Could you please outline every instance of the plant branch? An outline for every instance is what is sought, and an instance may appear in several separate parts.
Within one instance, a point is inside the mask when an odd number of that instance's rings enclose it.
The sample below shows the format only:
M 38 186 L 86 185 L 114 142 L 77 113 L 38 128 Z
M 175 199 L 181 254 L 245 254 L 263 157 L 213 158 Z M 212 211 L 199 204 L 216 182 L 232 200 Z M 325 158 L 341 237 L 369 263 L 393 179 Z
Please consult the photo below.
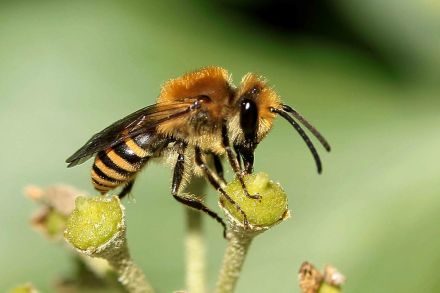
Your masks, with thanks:
M 186 287 L 189 293 L 206 293 L 206 245 L 204 237 L 203 224 L 203 218 L 201 213 L 192 209 L 187 208 L 186 213 L 187 229 L 185 243 L 186 265 Z M 199 178 L 194 178 L 187 188 L 187 192 L 200 196 L 206 192 L 206 180 Z
M 217 287 L 215 292 L 220 293 L 226 293 L 233 292 L 235 288 L 237 282 L 249 248 L 253 238 L 253 236 L 245 233 L 241 233 L 236 231 L 228 232 L 228 243 L 225 254 L 224 253 L 223 264 L 219 276 L 217 283 Z

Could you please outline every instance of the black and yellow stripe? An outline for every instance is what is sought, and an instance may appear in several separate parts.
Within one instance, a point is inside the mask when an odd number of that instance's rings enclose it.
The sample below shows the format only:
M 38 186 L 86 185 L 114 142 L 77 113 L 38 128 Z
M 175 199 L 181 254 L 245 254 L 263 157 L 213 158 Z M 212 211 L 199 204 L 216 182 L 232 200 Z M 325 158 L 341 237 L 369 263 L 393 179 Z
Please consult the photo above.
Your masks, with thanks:
M 145 164 L 149 160 L 148 152 L 139 144 L 138 139 L 133 139 L 129 138 L 124 142 L 117 145 L 104 151 L 101 151 L 97 154 L 91 173 L 92 182 L 96 190 L 97 190 L 103 194 L 124 184 L 128 183 Z

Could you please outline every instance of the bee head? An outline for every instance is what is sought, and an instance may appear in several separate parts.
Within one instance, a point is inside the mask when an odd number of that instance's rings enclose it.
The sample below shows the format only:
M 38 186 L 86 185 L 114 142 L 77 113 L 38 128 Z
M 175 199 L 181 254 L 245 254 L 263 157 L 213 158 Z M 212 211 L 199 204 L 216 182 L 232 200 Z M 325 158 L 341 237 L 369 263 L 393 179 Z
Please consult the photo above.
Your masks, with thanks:
M 254 152 L 259 143 L 271 129 L 276 114 L 270 110 L 273 108 L 279 108 L 281 104 L 275 92 L 269 87 L 264 79 L 253 74 L 249 73 L 244 76 L 236 93 L 235 100 L 235 112 L 229 128 L 232 130 L 232 139 L 236 150 L 243 160 L 245 169 L 247 173 L 251 173 L 253 168 Z
M 318 173 L 321 173 L 322 168 L 319 156 L 313 144 L 298 122 L 302 123 L 319 141 L 327 151 L 330 151 L 330 146 L 324 137 L 318 132 L 316 128 L 312 125 L 300 114 L 294 109 L 289 106 L 282 103 L 273 89 L 268 86 L 266 80 L 251 73 L 244 76 L 236 93 L 235 100 L 235 108 L 236 110 L 229 129 L 232 129 L 232 139 L 235 148 L 239 156 L 243 159 L 245 170 L 248 174 L 253 172 L 254 151 L 261 140 L 265 137 L 272 127 L 274 118 L 279 115 L 290 123 L 302 138 L 311 152 L 316 163 Z

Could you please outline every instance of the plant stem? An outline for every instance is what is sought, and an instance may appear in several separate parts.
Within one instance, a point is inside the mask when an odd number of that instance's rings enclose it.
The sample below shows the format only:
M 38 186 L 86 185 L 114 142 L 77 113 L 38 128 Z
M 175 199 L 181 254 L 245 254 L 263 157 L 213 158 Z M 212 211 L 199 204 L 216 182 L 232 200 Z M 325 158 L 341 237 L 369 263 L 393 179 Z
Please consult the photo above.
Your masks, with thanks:
M 236 231 L 232 231 L 228 233 L 229 240 L 227 248 L 225 253 L 221 270 L 219 274 L 219 278 L 217 284 L 216 293 L 229 293 L 234 291 L 237 282 L 248 250 L 254 236 L 249 234 L 243 233 L 237 233 Z
M 110 265 L 114 268 L 118 275 L 118 279 L 122 285 L 126 288 L 128 292 L 133 293 L 153 293 L 154 291 L 150 284 L 147 281 L 144 274 L 140 268 L 134 263 L 129 254 L 126 242 L 117 250 L 117 252 L 107 259 Z
M 203 228 L 203 218 L 201 212 L 187 208 L 186 211 L 187 227 L 185 243 L 186 265 L 186 287 L 189 293 L 206 293 L 206 247 Z M 199 178 L 194 178 L 187 188 L 187 191 L 198 196 L 203 195 L 206 189 L 206 180 Z
M 187 231 L 185 244 L 186 254 L 186 285 L 188 292 L 195 293 L 206 293 L 206 258 L 205 243 L 203 235 L 201 216 L 202 216 L 200 212 L 187 209 Z

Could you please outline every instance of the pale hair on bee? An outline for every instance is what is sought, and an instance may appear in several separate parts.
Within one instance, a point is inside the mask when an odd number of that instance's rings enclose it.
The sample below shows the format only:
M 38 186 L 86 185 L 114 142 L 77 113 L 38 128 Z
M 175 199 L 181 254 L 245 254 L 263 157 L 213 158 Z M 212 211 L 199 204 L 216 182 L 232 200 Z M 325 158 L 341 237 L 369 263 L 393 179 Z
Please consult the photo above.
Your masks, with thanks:
M 228 72 L 224 68 L 212 66 L 200 69 L 167 81 L 162 87 L 156 103 L 141 109 L 117 121 L 95 135 L 81 148 L 66 160 L 69 168 L 82 163 L 95 155 L 91 176 L 94 188 L 103 194 L 122 186 L 119 197 L 123 197 L 130 192 L 137 175 L 150 159 L 164 159 L 174 166 L 171 192 L 174 198 L 186 205 L 206 213 L 225 226 L 223 220 L 197 197 L 183 193 L 186 183 L 193 176 L 202 176 L 243 214 L 244 224 L 248 225 L 247 216 L 224 190 L 225 180 L 223 174 L 222 157 L 226 157 L 235 174 L 240 181 L 246 196 L 259 200 L 259 194 L 248 194 L 243 178 L 245 174 L 253 172 L 255 148 L 269 132 L 277 115 L 287 120 L 299 134 L 313 155 L 319 174 L 322 169 L 321 160 L 312 142 L 299 123 L 303 125 L 314 135 L 327 151 L 330 151 L 330 146 L 323 136 L 301 115 L 293 108 L 282 103 L 278 95 L 268 84 L 265 78 L 251 73 L 246 74 L 238 87 L 234 86 Z

